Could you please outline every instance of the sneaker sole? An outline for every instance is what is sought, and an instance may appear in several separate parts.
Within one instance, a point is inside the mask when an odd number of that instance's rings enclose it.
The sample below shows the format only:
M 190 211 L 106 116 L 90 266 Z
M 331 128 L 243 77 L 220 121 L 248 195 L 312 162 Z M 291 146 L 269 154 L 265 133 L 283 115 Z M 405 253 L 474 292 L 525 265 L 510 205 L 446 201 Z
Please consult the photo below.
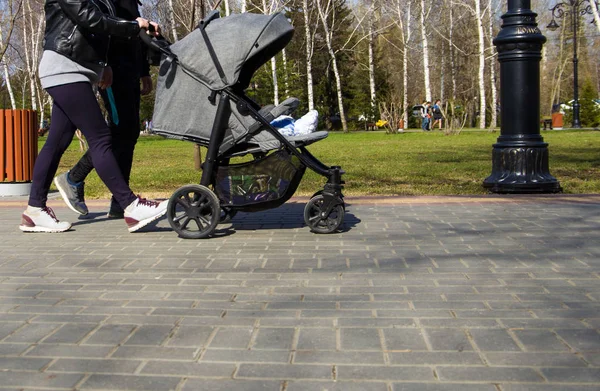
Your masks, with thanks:
M 130 232 L 134 232 L 142 228 L 152 222 L 164 216 L 167 212 L 166 208 L 163 212 L 150 218 L 145 219 L 140 221 L 136 224 L 130 227 L 128 227 L 128 231 Z
M 88 213 L 89 212 L 81 213 L 83 212 L 77 210 L 73 205 L 68 202 L 68 198 L 65 191 L 61 186 L 57 180 L 56 176 L 53 181 L 58 190 L 61 195 L 62 198 L 65 203 L 71 210 L 80 215 L 87 215 Z
M 69 225 L 69 227 L 65 229 L 53 229 L 44 227 L 40 227 L 38 226 L 32 227 L 21 225 L 20 224 L 19 228 L 22 232 L 43 233 L 59 233 L 67 231 L 71 229 L 71 225 Z

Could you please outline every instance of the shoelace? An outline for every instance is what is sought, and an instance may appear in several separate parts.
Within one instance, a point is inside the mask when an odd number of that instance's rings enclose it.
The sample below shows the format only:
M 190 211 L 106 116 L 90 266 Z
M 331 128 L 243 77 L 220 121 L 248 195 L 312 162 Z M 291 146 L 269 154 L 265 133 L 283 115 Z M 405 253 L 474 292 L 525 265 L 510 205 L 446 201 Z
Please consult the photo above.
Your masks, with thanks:
M 59 221 L 55 215 L 53 211 L 50 207 L 45 207 L 41 209 L 44 212 L 48 215 L 57 223 L 59 222 Z
M 159 202 L 157 202 L 145 199 L 146 198 L 140 198 L 142 197 L 138 196 L 138 205 L 143 205 L 145 206 L 157 208 L 159 204 Z

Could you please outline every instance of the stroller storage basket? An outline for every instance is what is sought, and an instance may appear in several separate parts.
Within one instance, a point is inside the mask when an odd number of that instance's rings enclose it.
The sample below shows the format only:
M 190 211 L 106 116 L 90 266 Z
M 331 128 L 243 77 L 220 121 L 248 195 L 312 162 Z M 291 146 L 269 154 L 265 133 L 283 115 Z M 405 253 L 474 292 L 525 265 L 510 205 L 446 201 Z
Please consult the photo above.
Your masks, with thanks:
M 245 163 L 222 166 L 218 166 L 215 190 L 223 206 L 236 206 L 236 207 L 274 201 L 290 197 L 296 189 L 306 168 L 297 157 L 284 150 L 280 150 L 265 157 Z

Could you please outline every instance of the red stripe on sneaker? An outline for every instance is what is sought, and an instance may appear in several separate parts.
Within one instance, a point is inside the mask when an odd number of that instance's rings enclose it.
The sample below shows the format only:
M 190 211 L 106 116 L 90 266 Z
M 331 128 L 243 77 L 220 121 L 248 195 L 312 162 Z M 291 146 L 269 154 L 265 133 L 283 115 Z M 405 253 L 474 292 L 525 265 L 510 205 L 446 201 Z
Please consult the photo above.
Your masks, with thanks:
M 130 217 L 125 217 L 125 221 L 129 229 L 130 228 L 134 226 L 139 223 L 139 221 Z
M 34 227 L 36 226 L 32 219 L 27 216 L 28 215 L 22 214 L 22 218 L 21 223 L 22 226 L 30 227 Z

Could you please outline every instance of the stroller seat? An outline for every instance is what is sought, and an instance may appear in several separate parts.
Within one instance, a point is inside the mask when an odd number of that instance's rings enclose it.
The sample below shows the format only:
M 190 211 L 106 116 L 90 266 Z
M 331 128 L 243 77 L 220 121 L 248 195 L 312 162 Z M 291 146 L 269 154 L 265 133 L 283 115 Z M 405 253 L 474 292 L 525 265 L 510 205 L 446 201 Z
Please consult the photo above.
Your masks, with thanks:
M 234 157 L 243 156 L 247 154 L 256 154 L 268 152 L 274 150 L 279 149 L 281 145 L 279 141 L 273 138 L 274 139 L 268 141 L 268 144 L 263 141 L 262 145 L 252 141 L 236 145 L 232 150 L 228 151 L 227 157 Z M 313 133 L 285 138 L 296 148 L 304 147 L 328 137 L 328 131 L 318 131 Z
M 261 122 L 257 121 L 249 127 L 249 140 L 236 146 L 232 151 L 228 151 L 227 155 L 232 157 L 236 156 L 240 156 L 251 153 L 264 153 L 281 148 L 281 142 L 276 139 L 273 135 L 264 129 L 264 125 Z M 299 105 L 299 99 L 292 97 L 287 99 L 277 106 L 273 105 L 268 105 L 261 108 L 258 112 L 268 123 L 283 115 L 290 115 L 294 113 Z M 296 148 L 303 147 L 324 139 L 328 137 L 328 131 L 317 131 L 311 133 L 294 136 L 285 136 L 288 141 Z

